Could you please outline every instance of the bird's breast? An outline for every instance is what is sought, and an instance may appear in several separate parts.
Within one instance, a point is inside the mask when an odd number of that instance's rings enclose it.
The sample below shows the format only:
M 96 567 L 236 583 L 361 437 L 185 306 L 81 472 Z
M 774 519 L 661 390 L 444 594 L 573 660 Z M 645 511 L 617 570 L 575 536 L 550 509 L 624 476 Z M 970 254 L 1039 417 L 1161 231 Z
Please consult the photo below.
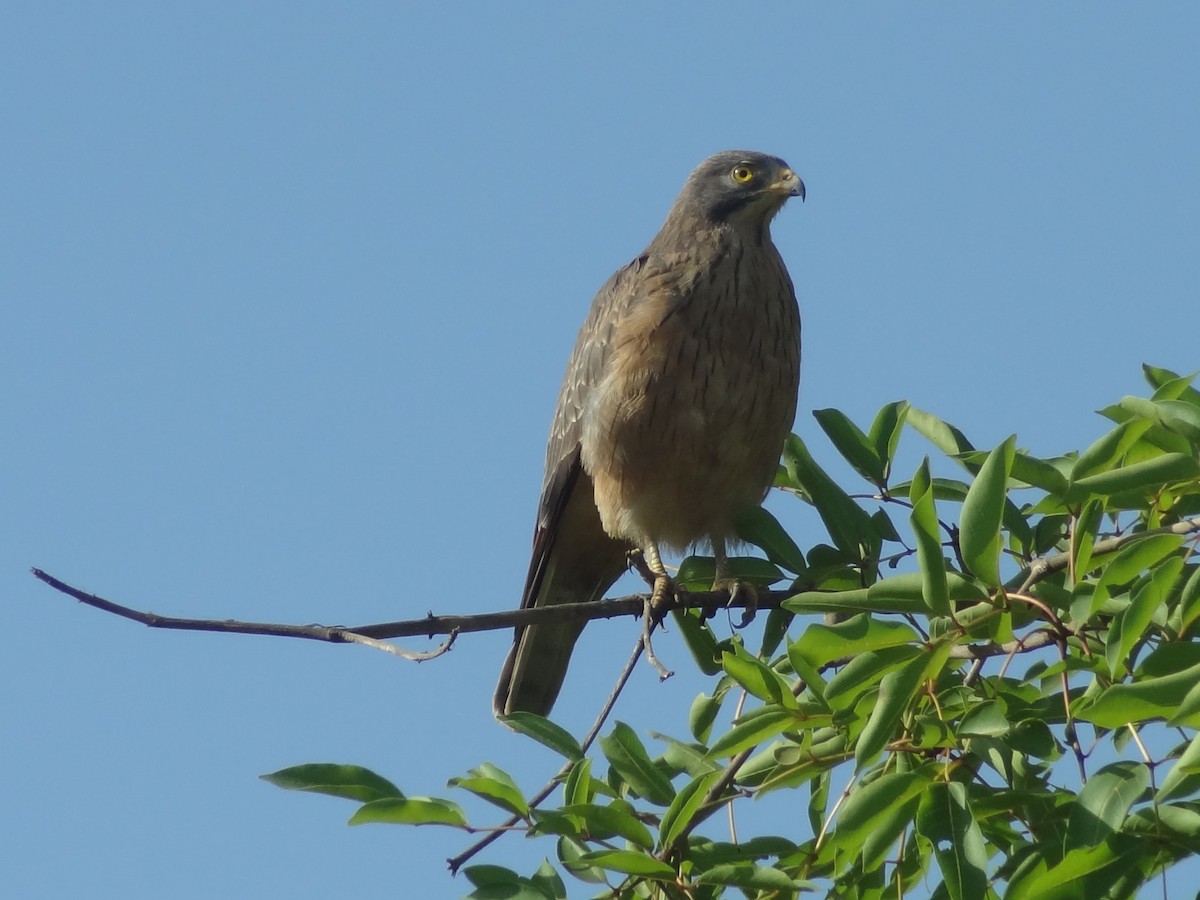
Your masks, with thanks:
M 759 502 L 772 481 L 783 441 L 794 419 L 799 367 L 799 318 L 791 283 L 774 248 L 731 251 L 707 267 L 696 266 L 683 277 L 659 285 L 618 324 L 610 359 L 583 412 L 582 460 L 595 481 L 597 504 L 608 533 L 637 541 L 654 540 L 680 547 L 709 536 L 726 536 L 738 511 Z

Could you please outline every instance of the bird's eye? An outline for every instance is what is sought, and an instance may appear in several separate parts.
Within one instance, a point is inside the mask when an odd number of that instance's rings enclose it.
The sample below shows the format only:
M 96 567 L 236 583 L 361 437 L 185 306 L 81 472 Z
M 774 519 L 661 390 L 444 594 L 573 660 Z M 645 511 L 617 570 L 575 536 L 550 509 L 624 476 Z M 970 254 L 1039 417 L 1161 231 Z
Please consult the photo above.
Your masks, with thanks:
M 745 184 L 750 182 L 754 176 L 753 170 L 748 165 L 739 165 L 732 168 L 731 176 L 734 181 L 740 184 Z

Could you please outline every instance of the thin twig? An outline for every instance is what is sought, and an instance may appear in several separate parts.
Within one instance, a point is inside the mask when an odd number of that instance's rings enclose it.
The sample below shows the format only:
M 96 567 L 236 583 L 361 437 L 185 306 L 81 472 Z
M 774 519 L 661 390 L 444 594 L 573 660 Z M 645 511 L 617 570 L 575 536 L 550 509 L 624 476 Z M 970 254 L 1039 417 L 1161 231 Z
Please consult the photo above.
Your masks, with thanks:
M 1061 692 L 1064 706 L 1065 720 L 1064 730 L 1068 745 L 1072 751 L 1078 766 L 1082 783 L 1086 785 L 1088 781 L 1086 766 L 1086 758 L 1079 741 L 1077 731 L 1070 707 L 1070 697 L 1069 676 L 1065 664 L 1060 672 Z M 1065 639 L 1060 637 L 1056 641 L 1059 650 L 1060 660 L 1065 663 L 1067 656 L 1067 648 Z
M 1096 542 L 1091 549 L 1091 557 L 1095 557 L 1114 552 L 1133 541 L 1160 534 L 1171 534 L 1186 535 L 1200 532 L 1200 517 L 1193 517 L 1164 527 L 1126 534 L 1109 538 Z M 1070 566 L 1073 562 L 1073 553 L 1065 552 L 1053 556 L 1036 558 L 1009 583 L 1019 584 L 1018 590 L 1023 593 L 1028 591 L 1030 587 L 1047 576 Z
M 829 811 L 816 838 L 814 846 L 814 854 L 820 850 L 823 841 L 838 811 L 847 799 L 858 777 L 857 773 L 854 773 L 850 780 L 834 805 Z
M 658 659 L 653 650 L 651 638 L 652 632 L 661 622 L 661 616 L 656 610 L 656 604 L 652 597 L 647 599 L 644 605 L 642 620 L 642 632 L 641 645 L 644 649 L 647 661 L 654 667 L 658 674 L 660 681 L 664 681 L 674 675 L 673 671 L 667 669 Z
M 411 661 L 420 662 L 428 661 L 438 657 L 449 651 L 453 645 L 459 633 L 457 630 L 451 632 L 447 640 L 432 651 L 409 651 L 392 644 L 350 631 L 342 631 L 342 639 L 347 642 L 355 643 L 390 653 Z
M 580 744 L 585 755 L 598 735 L 630 677 L 644 649 L 644 643 L 640 638 L 592 726 Z M 447 860 L 448 867 L 452 875 L 456 875 L 463 865 L 508 831 L 523 821 L 521 816 L 513 816 L 506 822 L 456 856 Z M 570 771 L 575 763 L 567 762 L 550 781 L 528 801 L 531 810 L 546 800 Z

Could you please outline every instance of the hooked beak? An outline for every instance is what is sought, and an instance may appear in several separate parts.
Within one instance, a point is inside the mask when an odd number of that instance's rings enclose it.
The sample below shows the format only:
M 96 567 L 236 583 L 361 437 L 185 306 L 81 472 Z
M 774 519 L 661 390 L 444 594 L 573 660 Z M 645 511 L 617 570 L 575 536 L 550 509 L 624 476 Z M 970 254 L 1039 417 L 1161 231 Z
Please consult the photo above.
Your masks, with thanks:
M 790 168 L 783 168 L 780 173 L 778 179 L 770 185 L 769 189 L 777 193 L 790 197 L 798 197 L 803 201 L 805 197 L 805 185 L 798 175 Z

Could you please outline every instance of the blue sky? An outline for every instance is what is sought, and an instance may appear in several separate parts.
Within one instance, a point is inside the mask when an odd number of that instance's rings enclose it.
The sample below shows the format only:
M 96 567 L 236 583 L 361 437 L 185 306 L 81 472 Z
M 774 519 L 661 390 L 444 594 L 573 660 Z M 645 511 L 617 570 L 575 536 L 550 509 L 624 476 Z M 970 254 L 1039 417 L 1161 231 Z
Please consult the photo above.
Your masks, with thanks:
M 456 831 L 344 826 L 350 804 L 278 791 L 255 777 L 293 763 L 329 760 L 368 764 L 413 794 L 446 793 L 444 780 L 489 759 L 534 791 L 557 761 L 492 721 L 489 696 L 510 635 L 471 636 L 440 661 L 417 666 L 365 649 L 261 638 L 156 632 L 69 603 L 29 577 L 32 564 L 113 600 L 171 615 L 346 624 L 512 608 L 524 579 L 550 412 L 574 334 L 598 285 L 650 240 L 691 167 L 713 151 L 744 146 L 784 156 L 807 182 L 808 203 L 790 203 L 773 228 L 800 294 L 806 337 L 798 430 L 830 462 L 809 411 L 834 405 L 863 421 L 885 402 L 905 398 L 959 425 L 981 447 L 1015 432 L 1037 454 L 1083 447 L 1104 430 L 1093 410 L 1141 388 L 1140 363 L 1200 369 L 1200 90 L 1200 10 L 1189 4 L 790 6 L 615 4 L 587 13 L 563 6 L 267 3 L 223 4 L 13 4 L 1 13 L 0 364 L 4 478 L 0 479 L 0 590 L 10 631 L 1 662 L 7 776 L 0 788 L 6 886 L 16 897 L 457 896 L 469 887 L 446 877 L 442 861 L 468 843 Z M 632 624 L 612 621 L 589 628 L 555 715 L 574 730 L 589 722 L 637 636 Z M 678 675 L 664 685 L 640 668 L 617 714 L 635 726 L 685 734 L 687 703 L 703 686 L 673 634 L 656 646 Z M 483 860 L 529 869 L 554 846 L 509 838 Z M 773 504 L 803 547 L 823 539 L 816 515 L 789 502 Z

